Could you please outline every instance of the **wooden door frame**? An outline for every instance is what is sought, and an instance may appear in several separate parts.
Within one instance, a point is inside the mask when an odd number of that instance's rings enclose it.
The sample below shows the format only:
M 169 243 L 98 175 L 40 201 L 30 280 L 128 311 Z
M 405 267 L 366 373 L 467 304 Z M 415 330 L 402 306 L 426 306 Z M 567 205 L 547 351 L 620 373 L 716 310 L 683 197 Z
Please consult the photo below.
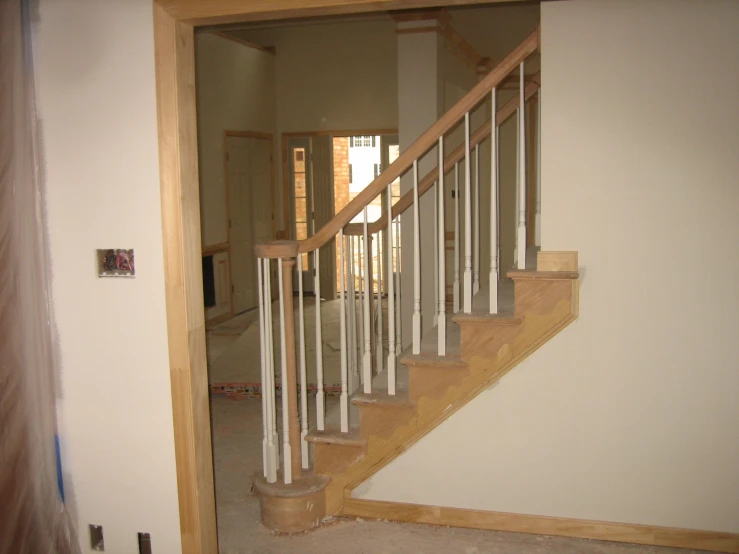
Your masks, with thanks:
M 152 0 L 162 223 L 166 310 L 181 541 L 183 554 L 211 554 L 218 551 L 217 540 L 205 336 L 205 319 L 203 307 L 202 266 L 195 87 L 194 26 L 215 24 L 443 6 L 450 0 L 325 0 L 320 3 L 310 0 Z M 494 0 L 457 0 L 455 4 L 487 3 Z
M 229 268 L 229 276 L 231 284 L 230 298 L 231 300 L 231 316 L 234 316 L 233 301 L 234 292 L 233 283 L 233 270 L 231 250 L 231 228 L 230 221 L 231 217 L 230 204 L 230 194 L 228 176 L 228 156 L 227 140 L 229 137 L 236 138 L 251 138 L 269 141 L 269 148 L 271 171 L 270 170 L 271 198 L 272 207 L 271 214 L 271 238 L 275 239 L 275 191 L 276 171 L 274 145 L 274 134 L 251 131 L 225 130 L 223 134 L 223 152 L 224 174 L 224 181 L 226 204 L 226 212 L 230 222 L 227 226 L 227 248 Z M 252 222 L 252 236 L 255 236 L 253 226 Z

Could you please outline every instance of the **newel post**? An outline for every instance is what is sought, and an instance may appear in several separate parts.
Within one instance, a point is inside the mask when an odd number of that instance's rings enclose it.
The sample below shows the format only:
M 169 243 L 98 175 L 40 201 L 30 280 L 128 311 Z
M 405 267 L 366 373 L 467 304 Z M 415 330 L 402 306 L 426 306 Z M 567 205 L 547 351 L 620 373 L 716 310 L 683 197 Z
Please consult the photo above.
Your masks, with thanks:
M 284 464 L 290 463 L 292 478 L 300 478 L 302 467 L 300 436 L 300 424 L 298 416 L 297 381 L 297 370 L 295 344 L 295 328 L 293 298 L 293 270 L 296 264 L 296 258 L 280 258 L 279 262 L 282 266 L 282 287 L 284 302 L 284 322 L 285 344 L 286 380 L 282 388 L 282 394 L 287 394 L 288 416 L 289 424 L 288 428 L 290 449 L 290 460 L 284 460 Z

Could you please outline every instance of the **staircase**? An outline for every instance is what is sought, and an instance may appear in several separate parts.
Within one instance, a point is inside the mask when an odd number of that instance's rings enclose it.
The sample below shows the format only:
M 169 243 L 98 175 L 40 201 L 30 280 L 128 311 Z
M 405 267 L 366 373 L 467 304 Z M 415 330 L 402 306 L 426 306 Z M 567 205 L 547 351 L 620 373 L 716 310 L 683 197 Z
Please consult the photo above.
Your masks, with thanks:
M 578 316 L 578 261 L 574 252 L 543 252 L 526 245 L 526 169 L 527 147 L 524 111 L 519 108 L 540 89 L 538 74 L 527 80 L 524 61 L 540 47 L 538 30 L 523 42 L 325 226 L 304 241 L 275 241 L 257 246 L 263 393 L 263 474 L 256 477 L 255 488 L 261 497 L 262 521 L 269 528 L 289 533 L 317 527 L 326 515 L 352 514 L 363 501 L 351 498 L 351 491 L 444 421 Z M 341 387 L 338 409 L 327 411 L 323 379 L 321 305 L 315 305 L 316 337 L 306 337 L 303 304 L 303 269 L 306 260 L 313 259 L 315 295 L 320 298 L 320 248 L 331 244 L 339 251 Z M 498 228 L 497 133 L 490 133 L 515 112 L 519 114 L 519 167 L 516 268 L 501 276 L 499 269 Z M 422 333 L 421 245 L 434 243 L 434 326 Z M 464 233 L 455 232 L 453 255 L 447 253 L 445 195 L 452 177 L 464 196 Z M 307 405 L 306 342 L 315 339 L 318 392 L 315 398 L 315 424 Z M 351 220 L 378 196 L 386 195 L 389 208 L 378 221 L 351 224 Z M 412 325 L 403 342 L 400 331 L 403 312 L 411 306 L 400 299 L 401 275 L 413 282 Z M 515 69 L 519 70 L 519 93 L 498 110 L 496 89 Z M 491 220 L 489 267 L 481 280 L 480 217 Z M 433 233 L 421 228 L 419 197 L 431 191 L 435 203 Z M 404 174 L 413 179 L 413 188 L 392 205 L 390 184 Z M 272 333 L 273 266 L 277 267 L 280 333 Z M 483 180 L 479 170 L 480 146 L 489 138 L 492 173 Z M 446 258 L 454 259 L 453 306 L 447 314 Z M 419 180 L 418 161 L 436 148 L 437 167 Z M 470 113 L 483 104 L 492 116 L 476 130 L 470 130 Z M 406 231 L 414 233 L 412 253 L 400 249 L 400 218 Z M 450 134 L 457 126 L 464 129 L 464 142 L 451 149 Z M 298 266 L 297 323 L 294 316 L 293 269 Z M 480 206 L 480 188 L 490 186 L 490 205 Z M 283 395 L 275 395 L 275 370 L 280 371 Z M 455 202 L 455 231 L 460 228 L 460 201 Z M 279 349 L 280 368 L 275 368 L 275 344 Z

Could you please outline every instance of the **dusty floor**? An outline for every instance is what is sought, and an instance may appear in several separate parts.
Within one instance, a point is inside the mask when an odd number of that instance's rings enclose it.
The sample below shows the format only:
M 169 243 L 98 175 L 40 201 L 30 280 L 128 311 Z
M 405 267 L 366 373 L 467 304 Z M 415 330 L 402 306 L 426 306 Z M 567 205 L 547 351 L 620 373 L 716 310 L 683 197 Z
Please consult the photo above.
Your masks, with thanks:
M 249 493 L 253 473 L 261 469 L 261 400 L 247 399 L 233 400 L 221 395 L 211 395 L 218 529 L 220 554 L 272 553 L 287 554 L 297 553 L 304 554 L 381 554 L 408 553 L 448 554 L 527 553 L 632 554 L 641 553 L 668 554 L 687 554 L 694 551 L 650 547 L 586 540 L 409 524 L 341 519 L 312 532 L 290 536 L 275 536 L 259 524 L 259 499 Z

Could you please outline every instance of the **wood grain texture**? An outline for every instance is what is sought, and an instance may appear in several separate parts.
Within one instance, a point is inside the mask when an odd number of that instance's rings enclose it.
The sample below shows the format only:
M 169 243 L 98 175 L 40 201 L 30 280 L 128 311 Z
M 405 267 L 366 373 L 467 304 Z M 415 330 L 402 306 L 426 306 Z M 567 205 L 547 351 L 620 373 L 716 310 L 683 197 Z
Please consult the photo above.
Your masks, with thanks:
M 739 554 L 739 535 L 727 533 L 652 526 L 507 513 L 359 499 L 345 499 L 342 514 L 346 516 L 478 529 L 560 536 L 649 545 L 696 549 Z
M 328 481 L 325 477 L 309 473 L 302 477 L 295 479 L 291 485 L 284 485 L 279 475 L 276 483 L 267 483 L 262 475 L 258 475 L 254 481 L 254 488 L 260 497 L 260 501 L 262 524 L 271 530 L 283 533 L 294 533 L 303 532 L 318 527 L 325 516 L 325 487 Z
M 330 474 L 331 480 L 326 490 L 327 514 L 340 514 L 346 491 L 350 491 L 387 464 L 518 364 L 522 360 L 575 319 L 573 295 L 578 294 L 577 281 L 567 273 L 559 279 L 554 278 L 538 281 L 527 279 L 521 280 L 527 312 L 519 314 L 515 324 L 483 326 L 478 322 L 460 323 L 462 334 L 462 356 L 467 368 L 449 367 L 432 369 L 432 357 L 413 357 L 405 358 L 412 373 L 406 405 L 403 397 L 394 400 L 395 406 L 380 393 L 373 403 L 367 395 L 357 395 L 353 401 L 361 407 L 361 435 L 367 440 L 366 453 L 361 458 L 340 472 Z M 444 374 L 433 376 L 439 379 L 439 386 L 425 382 L 420 374 L 424 367 Z M 414 386 L 422 387 L 420 391 L 414 392 Z
M 296 263 L 295 259 L 282 259 L 278 262 L 282 264 L 282 301 L 284 305 L 284 342 L 286 381 L 282 394 L 287 394 L 288 414 L 288 427 L 291 456 L 291 474 L 294 479 L 301 477 L 302 467 L 300 436 L 300 423 L 298 415 L 296 347 L 295 338 L 295 323 L 293 295 L 293 273 Z M 282 463 L 289 463 L 286 459 Z
M 205 339 L 204 304 L 203 297 L 195 105 L 194 38 L 192 26 L 176 22 L 160 5 L 154 4 L 155 57 L 164 261 L 169 354 L 182 552 L 186 554 L 205 554 L 217 551 L 217 545 Z
M 358 13 L 380 12 L 393 10 L 502 2 L 520 1 L 524 0 L 324 0 L 320 2 L 313 0 L 157 0 L 174 19 L 188 22 L 193 25 L 209 25 L 252 21 L 286 19 L 300 17 L 311 17 Z
M 537 254 L 537 270 L 542 271 L 578 271 L 578 252 L 556 251 L 539 251 Z

